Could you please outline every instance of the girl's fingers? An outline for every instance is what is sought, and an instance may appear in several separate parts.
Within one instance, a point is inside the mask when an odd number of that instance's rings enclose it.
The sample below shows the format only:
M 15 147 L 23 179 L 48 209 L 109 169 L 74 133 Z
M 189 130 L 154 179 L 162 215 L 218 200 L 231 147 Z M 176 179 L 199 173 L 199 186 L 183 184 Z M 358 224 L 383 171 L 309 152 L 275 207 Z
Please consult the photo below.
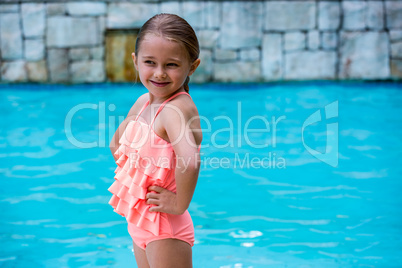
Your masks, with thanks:
M 149 186 L 148 189 L 150 191 L 154 191 L 160 193 L 164 190 L 166 189 L 163 188 L 158 186 L 152 185 L 153 186 Z
M 154 199 L 158 199 L 159 195 L 158 197 L 159 194 L 153 193 L 147 193 L 146 195 L 146 199 L 153 198 Z
M 149 199 L 145 202 L 148 204 L 159 205 L 159 201 L 155 199 Z
M 149 211 L 150 212 L 161 212 L 161 210 L 159 206 L 154 206 L 150 208 Z

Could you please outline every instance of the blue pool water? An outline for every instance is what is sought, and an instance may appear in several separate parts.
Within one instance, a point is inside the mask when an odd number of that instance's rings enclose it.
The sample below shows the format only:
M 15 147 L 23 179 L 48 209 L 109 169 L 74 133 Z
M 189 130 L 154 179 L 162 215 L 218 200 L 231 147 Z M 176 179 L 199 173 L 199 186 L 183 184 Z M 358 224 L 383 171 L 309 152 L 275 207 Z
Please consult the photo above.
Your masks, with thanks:
M 402 85 L 397 83 L 347 83 L 312 82 L 256 85 L 193 85 L 190 92 L 199 110 L 204 131 L 202 166 L 196 191 L 189 210 L 194 222 L 196 243 L 193 248 L 194 267 L 402 267 L 402 235 L 402 165 Z M 125 116 L 135 99 L 146 90 L 139 85 L 91 85 L 63 86 L 41 85 L 0 85 L 0 206 L 0 267 L 136 267 L 126 223 L 107 203 L 111 196 L 107 190 L 113 181 L 115 165 L 107 145 L 117 125 L 119 116 Z

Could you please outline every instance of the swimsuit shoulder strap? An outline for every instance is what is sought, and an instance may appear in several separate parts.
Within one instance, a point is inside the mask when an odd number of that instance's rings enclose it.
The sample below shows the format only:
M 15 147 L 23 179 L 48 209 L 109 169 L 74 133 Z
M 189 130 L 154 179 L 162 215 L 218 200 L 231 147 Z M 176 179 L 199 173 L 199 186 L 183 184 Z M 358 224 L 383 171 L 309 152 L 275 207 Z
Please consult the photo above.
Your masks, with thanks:
M 137 115 L 135 119 L 135 121 L 137 121 L 140 115 L 148 105 L 149 103 L 149 99 L 143 106 L 139 113 Z
M 191 96 L 186 92 L 179 92 L 175 94 L 163 102 L 158 109 L 150 125 L 154 125 L 153 124 L 157 116 L 163 108 L 167 103 L 168 102 L 173 99 L 179 95 L 185 94 L 189 96 L 191 99 Z

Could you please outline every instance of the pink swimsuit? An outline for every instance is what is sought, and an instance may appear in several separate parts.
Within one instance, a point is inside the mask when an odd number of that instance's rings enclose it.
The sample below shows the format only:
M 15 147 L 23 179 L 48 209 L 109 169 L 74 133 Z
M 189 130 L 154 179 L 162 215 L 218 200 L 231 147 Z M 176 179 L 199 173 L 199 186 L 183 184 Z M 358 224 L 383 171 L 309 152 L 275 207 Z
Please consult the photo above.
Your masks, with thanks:
M 115 171 L 114 183 L 108 189 L 113 195 L 109 202 L 115 212 L 125 217 L 128 224 L 128 231 L 135 244 L 144 249 L 149 242 L 156 240 L 170 238 L 178 239 L 186 242 L 193 246 L 194 244 L 194 229 L 191 217 L 187 210 L 181 215 L 176 215 L 159 212 L 149 212 L 149 208 L 154 205 L 146 204 L 145 196 L 148 192 L 147 188 L 152 185 L 156 185 L 167 189 L 176 193 L 175 170 L 176 161 L 175 153 L 171 144 L 158 136 L 153 130 L 153 123 L 156 117 L 166 104 L 170 100 L 181 94 L 190 95 L 184 92 L 179 92 L 171 97 L 161 104 L 150 125 L 142 122 L 138 121 L 139 116 L 149 103 L 149 101 L 144 105 L 134 121 L 130 121 L 127 126 L 119 141 L 120 145 L 114 155 L 118 157 L 116 161 L 117 167 Z

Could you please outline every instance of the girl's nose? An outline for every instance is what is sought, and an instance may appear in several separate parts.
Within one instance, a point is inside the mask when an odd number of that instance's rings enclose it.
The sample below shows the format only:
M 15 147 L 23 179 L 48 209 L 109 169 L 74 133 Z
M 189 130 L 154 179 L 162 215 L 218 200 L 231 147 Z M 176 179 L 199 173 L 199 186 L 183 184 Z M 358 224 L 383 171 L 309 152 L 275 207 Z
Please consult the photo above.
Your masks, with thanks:
M 166 78 L 166 74 L 164 70 L 161 68 L 160 68 L 156 70 L 154 74 L 154 77 L 160 79 Z

